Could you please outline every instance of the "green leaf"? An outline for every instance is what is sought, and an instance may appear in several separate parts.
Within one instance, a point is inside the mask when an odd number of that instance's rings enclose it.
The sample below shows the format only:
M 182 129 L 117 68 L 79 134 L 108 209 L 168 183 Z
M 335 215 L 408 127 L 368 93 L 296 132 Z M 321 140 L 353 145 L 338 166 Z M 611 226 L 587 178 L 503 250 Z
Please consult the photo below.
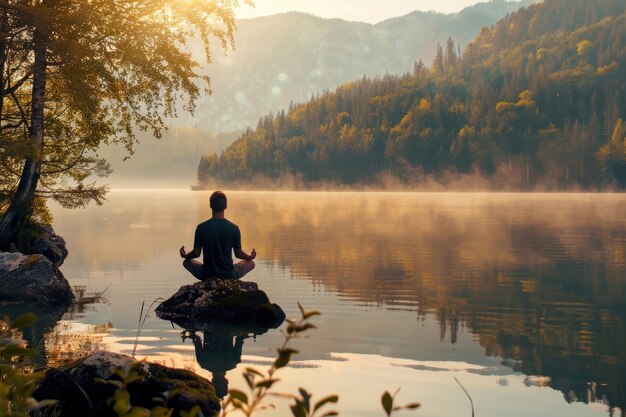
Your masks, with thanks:
M 321 315 L 321 314 L 322 313 L 317 310 L 308 310 L 303 316 L 304 319 L 307 319 L 311 317 Z
M 123 385 L 122 381 L 116 380 L 105 380 L 101 378 L 95 378 L 95 380 L 96 382 L 106 384 L 115 386 L 118 389 L 122 389 Z
M 393 405 L 393 399 L 387 390 L 386 390 L 382 396 L 381 401 L 383 408 L 387 415 L 388 416 L 390 416 L 392 411 Z
M 43 408 L 57 404 L 56 400 L 47 399 L 45 400 L 39 401 L 35 401 L 35 403 L 31 404 L 30 407 L 31 410 L 35 410 Z
M 116 370 L 115 374 L 117 375 L 124 380 L 127 378 L 128 374 L 128 370 L 124 367 L 120 367 Z
M 124 416 L 127 417 L 149 417 L 150 415 L 149 411 L 145 408 L 141 407 L 132 407 L 130 411 Z
M 305 314 L 305 311 L 303 307 L 299 301 L 297 304 L 303 318 L 304 318 Z
M 126 383 L 129 384 L 136 381 L 140 381 L 144 379 L 144 377 L 140 374 L 134 370 L 130 372 L 130 373 L 126 379 Z
M 292 413 L 294 417 L 307 417 L 304 407 L 301 403 L 297 403 L 295 404 L 290 406 Z
M 330 395 L 328 396 L 323 398 L 316 402 L 313 410 L 314 412 L 316 411 L 323 406 L 328 403 L 337 403 L 339 398 L 338 395 Z
M 420 407 L 421 405 L 420 403 L 414 402 L 413 403 L 409 403 L 404 405 L 403 408 L 406 409 L 415 409 Z
M 15 329 L 27 327 L 32 325 L 36 323 L 37 321 L 37 317 L 35 314 L 31 313 L 26 313 L 18 317 L 13 321 L 11 323 L 10 329 Z
M 5 374 L 14 371 L 15 368 L 12 365 L 0 364 L 0 374 Z M 0 385 L 1 386 L 2 386 L 1 382 Z
M 254 374 L 248 373 L 247 372 L 243 374 L 243 376 L 247 384 L 250 389 L 253 389 L 254 385 Z
M 246 371 L 253 374 L 263 377 L 264 377 L 264 374 L 256 369 L 251 367 L 246 367 L 245 370 Z
M 165 402 L 166 402 L 164 398 L 159 396 L 156 396 L 151 398 L 151 401 L 156 402 L 161 404 L 165 404 Z
M 297 324 L 289 325 L 287 328 L 287 332 L 290 334 L 295 333 L 299 333 L 305 331 L 309 329 L 314 329 L 318 328 L 314 325 L 310 323 L 306 323 L 302 324 Z
M 277 359 L 276 359 L 274 363 L 274 367 L 278 369 L 283 367 L 287 365 L 290 361 L 292 356 L 290 355 L 299 353 L 300 352 L 294 349 L 286 348 L 288 349 L 279 349 L 277 350 L 279 355 Z
M 332 410 L 332 411 L 325 412 L 325 413 L 321 415 L 321 417 L 325 417 L 336 416 L 340 414 L 336 411 Z
M 173 413 L 173 409 L 167 408 L 163 406 L 156 406 L 151 410 L 150 417 L 171 417 L 172 413 Z
M 229 395 L 234 399 L 246 404 L 248 403 L 248 399 L 247 395 L 243 392 L 239 390 L 234 389 L 230 389 L 232 390 L 229 390 Z
M 274 367 L 277 369 L 284 367 L 289 363 L 290 359 L 291 358 L 287 355 L 281 355 L 275 360 L 274 365 Z
M 117 414 L 119 416 L 125 416 L 128 411 L 129 411 L 130 407 L 130 394 L 125 390 L 117 389 L 112 397 L 113 403 L 113 409 Z
M 18 345 L 11 345 L 3 348 L 0 352 L 0 357 L 10 358 L 16 356 L 31 356 L 35 353 L 31 349 L 25 348 Z
M 305 390 L 306 389 L 300 387 L 298 390 L 302 398 L 305 409 L 307 414 L 309 414 L 310 410 L 310 402 L 311 394 Z
M 278 382 L 281 379 L 268 379 L 266 380 L 262 380 L 255 384 L 255 388 L 263 387 L 264 388 L 270 388 L 272 387 L 274 383 Z

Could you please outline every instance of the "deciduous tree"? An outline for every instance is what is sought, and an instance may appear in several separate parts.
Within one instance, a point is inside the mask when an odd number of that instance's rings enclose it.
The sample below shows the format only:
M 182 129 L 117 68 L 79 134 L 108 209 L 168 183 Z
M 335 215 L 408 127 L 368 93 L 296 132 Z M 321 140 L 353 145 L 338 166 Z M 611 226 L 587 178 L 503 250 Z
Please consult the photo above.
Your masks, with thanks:
M 0 223 L 0 250 L 17 241 L 19 230 L 32 214 L 36 196 L 50 197 L 67 207 L 81 206 L 90 201 L 102 202 L 107 188 L 89 182 L 90 175 L 107 175 L 109 165 L 96 154 L 100 144 L 122 143 L 131 154 L 138 130 L 150 131 L 158 138 L 164 129 L 164 118 L 175 116 L 179 99 L 185 100 L 183 109 L 193 111 L 195 100 L 204 92 L 209 93 L 208 77 L 201 75 L 199 62 L 184 48 L 191 38 L 200 38 L 204 44 L 206 61 L 210 61 L 209 38 L 217 39 L 225 49 L 232 41 L 235 24 L 233 12 L 238 0 L 0 0 L 0 54 L 2 94 L 0 112 L 0 170 L 3 175 L 0 197 L 8 205 Z

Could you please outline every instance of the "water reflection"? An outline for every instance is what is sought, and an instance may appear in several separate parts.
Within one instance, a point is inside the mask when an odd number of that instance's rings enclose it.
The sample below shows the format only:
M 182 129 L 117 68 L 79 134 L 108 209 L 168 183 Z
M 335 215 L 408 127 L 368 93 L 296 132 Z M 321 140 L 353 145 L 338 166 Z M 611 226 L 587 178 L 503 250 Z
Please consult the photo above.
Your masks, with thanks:
M 506 365 L 529 376 L 527 385 L 548 385 L 561 391 L 567 401 L 604 402 L 623 409 L 626 404 L 626 218 L 623 214 L 626 195 L 551 194 L 537 194 L 283 193 L 231 192 L 227 216 L 241 227 L 244 247 L 255 247 L 260 256 L 257 275 L 266 269 L 271 276 L 262 280 L 277 293 L 285 286 L 270 279 L 287 269 L 296 280 L 337 295 L 337 302 L 324 311 L 334 318 L 340 310 L 343 328 L 329 320 L 327 334 L 306 344 L 316 348 L 311 360 L 330 352 L 382 354 L 410 359 L 445 359 L 448 344 L 459 348 L 455 360 L 468 360 L 467 346 L 459 346 L 462 334 L 470 332 L 487 356 L 501 358 Z M 160 297 L 167 290 L 182 284 L 171 279 L 180 269 L 176 249 L 192 238 L 194 226 L 209 215 L 208 194 L 200 193 L 112 193 L 110 204 L 77 219 L 58 218 L 59 230 L 74 247 L 67 262 L 66 275 L 91 280 L 115 277 L 123 288 L 118 295 L 118 309 L 126 314 L 125 305 L 137 305 L 137 295 Z M 407 328 L 416 322 L 391 323 L 391 312 L 383 317 L 386 328 L 362 322 L 361 315 L 372 304 L 390 312 L 413 311 L 421 324 L 435 318 L 439 330 L 432 340 L 406 340 Z M 303 291 L 285 295 L 279 302 L 287 305 L 311 296 Z M 442 358 L 423 358 L 439 351 Z M 310 288 L 289 283 L 290 288 Z M 231 333 L 231 346 L 235 347 L 235 335 Z M 360 352 L 364 342 L 372 346 Z M 160 280 L 152 279 L 162 272 Z
M 100 303 L 107 302 L 104 293 L 86 293 L 84 288 L 74 288 L 75 300 L 70 303 L 52 306 L 44 304 L 28 303 L 0 303 L 0 317 L 6 317 L 15 318 L 27 313 L 36 313 L 37 321 L 31 326 L 21 329 L 22 337 L 26 342 L 28 346 L 34 348 L 35 356 L 29 360 L 33 365 L 41 367 L 58 367 L 68 362 L 82 357 L 95 350 L 104 348 L 103 338 L 112 326 L 111 322 L 98 325 L 78 325 L 74 320 L 81 317 L 87 307 Z
M 225 374 L 236 367 L 241 361 L 243 345 L 245 340 L 249 338 L 256 340 L 257 336 L 265 333 L 270 329 L 252 325 L 234 325 L 219 323 L 208 323 L 201 326 L 196 325 L 192 329 L 187 328 L 181 332 L 181 337 L 184 344 L 186 339 L 190 339 L 194 346 L 196 360 L 200 367 L 210 372 L 212 377 L 212 382 L 215 388 L 216 394 L 219 398 L 224 398 L 228 392 L 228 380 Z M 275 328 L 282 324 L 282 319 L 280 323 L 276 323 Z
M 622 213 L 624 199 L 601 196 L 514 196 L 504 199 L 473 195 L 433 195 L 423 196 L 397 195 L 350 198 L 338 193 L 330 196 L 317 196 L 304 202 L 288 195 L 265 201 L 248 199 L 246 209 L 255 213 L 256 222 L 242 224 L 242 230 L 251 230 L 253 241 L 262 240 L 258 251 L 337 292 L 391 307 L 415 306 L 420 316 L 434 312 L 440 324 L 440 337 L 454 344 L 460 328 L 469 328 L 489 355 L 502 357 L 527 375 L 546 375 L 549 385 L 563 392 L 567 401 L 601 401 L 622 408 L 626 405 L 626 273 L 624 262 L 626 250 L 626 222 Z
M 242 349 L 245 338 L 252 337 L 247 334 L 237 334 L 233 336 L 230 332 L 226 332 L 206 330 L 202 331 L 202 336 L 198 335 L 195 330 L 182 332 L 182 337 L 183 343 L 187 337 L 192 340 L 195 349 L 196 361 L 202 368 L 210 372 L 212 376 L 211 381 L 215 388 L 216 394 L 219 398 L 223 399 L 228 393 L 228 381 L 226 377 L 226 372 L 235 368 L 241 361 Z

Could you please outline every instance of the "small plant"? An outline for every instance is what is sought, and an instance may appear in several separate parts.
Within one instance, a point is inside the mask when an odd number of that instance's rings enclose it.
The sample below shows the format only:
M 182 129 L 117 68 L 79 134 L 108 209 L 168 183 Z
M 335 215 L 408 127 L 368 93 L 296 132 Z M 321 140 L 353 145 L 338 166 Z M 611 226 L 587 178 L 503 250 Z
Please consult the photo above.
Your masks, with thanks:
M 290 408 L 294 417 L 327 417 L 340 415 L 336 410 L 322 410 L 327 404 L 338 403 L 339 395 L 329 395 L 315 402 L 312 401 L 313 395 L 304 388 L 299 388 L 298 395 L 274 392 L 272 388 L 280 379 L 276 377 L 277 371 L 289 364 L 293 355 L 300 352 L 288 346 L 294 338 L 300 337 L 309 330 L 317 327 L 308 320 L 321 314 L 318 310 L 306 310 L 298 303 L 301 315 L 300 320 L 287 319 L 288 326 L 283 332 L 285 338 L 282 346 L 277 349 L 278 356 L 268 370 L 264 372 L 252 367 L 246 367 L 243 375 L 248 389 L 248 393 L 235 389 L 229 389 L 229 395 L 222 403 L 222 410 L 221 417 L 225 417 L 232 412 L 239 412 L 249 417 L 258 411 L 275 408 L 275 404 L 267 402 L 267 397 L 279 397 L 291 400 Z M 386 390 L 381 399 L 383 409 L 388 417 L 395 411 L 406 409 L 415 409 L 420 407 L 420 403 L 411 403 L 400 406 L 394 406 L 394 400 L 399 390 L 391 396 Z
M 138 372 L 137 367 L 141 365 L 142 361 L 132 361 L 122 367 L 118 368 L 115 374 L 120 379 L 108 380 L 99 379 L 100 382 L 112 385 L 116 388 L 114 395 L 107 400 L 107 403 L 118 417 L 171 417 L 175 410 L 166 406 L 170 393 L 165 391 L 160 397 L 153 397 L 151 400 L 159 404 L 150 409 L 144 407 L 132 405 L 131 393 L 128 390 L 128 385 L 134 382 L 143 380 L 143 376 Z M 199 406 L 195 406 L 190 410 L 180 411 L 181 417 L 197 417 L 202 415 L 201 410 Z
M 160 301 L 166 301 L 160 297 L 152 301 L 152 302 L 144 314 L 145 301 L 142 301 L 141 311 L 140 312 L 138 324 L 137 331 L 131 355 L 134 359 L 136 354 L 138 342 L 142 331 L 146 321 L 149 316 L 149 314 L 155 304 Z
M 270 389 L 280 380 L 274 376 L 278 370 L 288 365 L 293 354 L 299 353 L 299 351 L 289 347 L 290 342 L 308 330 L 316 328 L 316 326 L 309 322 L 310 318 L 321 314 L 316 310 L 305 311 L 302 305 L 298 303 L 301 314 L 300 320 L 287 319 L 288 325 L 286 329 L 282 331 L 285 337 L 284 341 L 281 347 L 277 349 L 278 356 L 268 370 L 264 372 L 252 367 L 246 367 L 243 376 L 248 387 L 248 393 L 235 389 L 229 389 L 229 395 L 222 403 L 222 411 L 221 416 L 225 417 L 233 411 L 239 411 L 247 417 L 258 411 L 276 407 L 271 403 L 266 403 L 266 399 L 270 396 L 288 398 L 294 401 L 291 407 L 292 413 L 298 417 L 311 417 L 316 416 L 321 407 L 328 403 L 337 402 L 338 396 L 326 397 L 316 402 L 311 410 L 311 399 L 312 395 L 301 387 L 298 395 L 276 393 Z M 336 411 L 329 411 L 319 417 L 337 415 Z
M 38 384 L 43 378 L 43 372 L 34 372 L 28 365 L 27 359 L 35 354 L 33 349 L 28 348 L 22 339 L 19 330 L 33 325 L 37 320 L 36 316 L 28 312 L 12 321 L 7 317 L 0 321 L 0 417 L 28 417 L 30 412 L 55 403 L 51 400 L 37 401 L 32 396 Z
M 384 392 L 381 398 L 382 405 L 385 412 L 388 417 L 395 411 L 406 409 L 415 409 L 420 407 L 421 405 L 420 403 L 414 402 L 399 406 L 394 406 L 395 398 L 399 391 L 398 388 L 395 393 L 392 395 L 387 391 Z
M 261 410 L 276 408 L 274 404 L 267 401 L 267 397 L 281 397 L 291 400 L 290 409 L 294 417 L 327 417 L 339 415 L 336 410 L 326 410 L 326 405 L 339 402 L 339 395 L 330 395 L 313 402 L 313 394 L 300 387 L 297 394 L 278 393 L 271 389 L 280 380 L 276 376 L 277 371 L 289 364 L 293 355 L 300 352 L 288 346 L 293 339 L 300 337 L 306 332 L 317 327 L 308 320 L 321 313 L 316 310 L 306 310 L 298 303 L 301 314 L 300 320 L 288 319 L 288 327 L 282 331 L 285 338 L 281 347 L 277 349 L 277 357 L 268 370 L 264 372 L 248 366 L 243 374 L 248 388 L 248 393 L 235 389 L 229 390 L 229 395 L 222 403 L 221 417 L 225 417 L 232 412 L 239 412 L 248 417 Z M 43 372 L 36 372 L 29 366 L 27 361 L 34 353 L 21 338 L 19 329 L 31 326 L 37 319 L 33 313 L 27 313 L 12 321 L 7 316 L 0 324 L 0 417 L 28 417 L 30 412 L 55 404 L 54 400 L 37 401 L 32 396 L 38 384 L 43 378 Z M 117 370 L 115 374 L 119 379 L 98 380 L 115 387 L 115 392 L 107 402 L 113 411 L 120 417 L 171 417 L 175 410 L 166 406 L 171 393 L 166 392 L 152 399 L 157 405 L 150 409 L 134 405 L 127 385 L 144 379 L 137 367 L 141 365 L 142 361 L 132 361 Z M 393 406 L 398 390 L 392 395 L 386 391 L 381 398 L 382 407 L 388 417 L 395 411 L 418 408 L 420 403 L 411 403 L 399 406 Z M 198 405 L 189 410 L 179 410 L 180 417 L 198 417 L 203 415 Z M 145 322 L 142 305 L 138 334 Z

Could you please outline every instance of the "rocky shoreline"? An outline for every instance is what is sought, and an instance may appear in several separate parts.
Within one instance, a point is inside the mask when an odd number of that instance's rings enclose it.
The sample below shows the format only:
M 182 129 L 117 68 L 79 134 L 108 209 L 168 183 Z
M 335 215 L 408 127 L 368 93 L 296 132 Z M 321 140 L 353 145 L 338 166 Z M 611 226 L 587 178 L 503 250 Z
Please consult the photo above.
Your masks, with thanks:
M 58 267 L 62 265 L 68 254 L 64 239 L 55 233 L 51 226 L 40 224 L 31 224 L 26 227 L 22 235 L 26 237 L 20 247 L 21 252 L 0 252 L 0 301 L 21 301 L 52 305 L 64 304 L 70 302 L 74 297 L 71 287 Z
M 205 321 L 216 321 L 230 323 L 251 323 L 263 328 L 275 328 L 285 320 L 285 314 L 278 304 L 272 304 L 265 292 L 259 289 L 256 283 L 237 280 L 210 279 L 190 285 L 182 286 L 179 291 L 159 305 L 155 311 L 159 318 L 176 322 L 181 322 L 187 325 Z
M 173 409 L 173 416 L 184 415 L 183 411 L 199 408 L 204 416 L 218 416 L 220 409 L 220 402 L 216 390 L 212 382 L 190 371 L 171 368 L 154 363 L 138 362 L 132 357 L 108 351 L 97 351 L 59 368 L 48 368 L 33 396 L 38 400 L 55 400 L 59 407 L 55 412 L 60 416 L 88 415 L 99 416 L 114 416 L 110 400 L 118 394 L 116 388 L 122 387 L 132 398 L 132 404 L 149 410 L 160 405 Z M 184 285 L 171 297 L 156 308 L 158 318 L 171 321 L 186 329 L 182 334 L 192 334 L 196 331 L 211 333 L 212 326 L 235 326 L 236 335 L 262 334 L 271 328 L 276 328 L 284 322 L 285 314 L 279 305 L 271 303 L 266 293 L 259 289 L 257 283 L 235 280 L 210 279 L 190 285 Z M 19 246 L 22 251 L 0 252 L 0 303 L 8 309 L 19 306 L 18 310 L 31 311 L 46 308 L 64 311 L 75 298 L 71 287 L 59 269 L 68 254 L 63 238 L 57 235 L 49 225 L 30 225 L 25 235 L 29 238 Z M 135 373 L 130 382 L 125 381 L 131 371 Z M 45 330 L 39 329 L 37 337 L 41 337 Z M 36 342 L 29 337 L 27 341 L 32 346 Z M 46 322 L 49 328 L 55 325 Z
M 97 351 L 60 369 L 51 368 L 47 370 L 44 378 L 38 386 L 33 395 L 36 400 L 56 400 L 56 414 L 60 417 L 87 416 L 116 416 L 110 402 L 112 398 L 116 398 L 116 391 L 122 386 L 128 394 L 133 407 L 141 407 L 149 410 L 159 406 L 164 406 L 173 410 L 172 416 L 180 416 L 198 406 L 204 416 L 217 416 L 221 408 L 213 386 L 210 381 L 187 370 L 171 368 L 159 364 L 137 361 L 129 356 L 107 351 Z

